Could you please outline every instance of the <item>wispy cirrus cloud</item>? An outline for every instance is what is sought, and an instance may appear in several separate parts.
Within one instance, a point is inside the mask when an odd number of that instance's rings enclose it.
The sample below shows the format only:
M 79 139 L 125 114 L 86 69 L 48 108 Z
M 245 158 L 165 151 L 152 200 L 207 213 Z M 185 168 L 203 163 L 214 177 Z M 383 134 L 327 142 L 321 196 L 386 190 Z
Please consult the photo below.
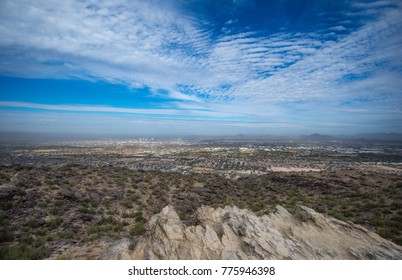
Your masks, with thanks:
M 137 109 L 117 107 L 90 105 L 92 106 L 84 105 L 65 105 L 45 104 L 22 102 L 4 101 L 0 101 L 0 108 L 14 108 L 37 109 L 47 111 L 64 111 L 69 112 L 94 113 L 117 113 L 128 114 L 143 115 L 156 118 L 162 116 L 168 116 L 178 118 L 189 117 L 206 118 L 211 119 L 230 118 L 236 118 L 240 115 L 227 112 L 214 110 L 203 107 L 188 107 L 186 108 L 178 106 L 178 109 Z

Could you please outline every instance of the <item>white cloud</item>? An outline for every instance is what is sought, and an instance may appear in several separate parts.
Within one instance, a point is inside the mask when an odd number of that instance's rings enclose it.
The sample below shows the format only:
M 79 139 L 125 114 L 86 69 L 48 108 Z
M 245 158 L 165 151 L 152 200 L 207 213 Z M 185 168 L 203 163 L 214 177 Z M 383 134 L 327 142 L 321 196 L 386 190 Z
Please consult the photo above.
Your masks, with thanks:
M 348 28 L 345 28 L 345 27 L 341 25 L 336 25 L 338 26 L 331 27 L 330 30 L 337 31 L 344 31 Z
M 381 8 L 386 7 L 393 6 L 397 4 L 395 1 L 391 1 L 379 0 L 381 1 L 365 2 L 353 2 L 353 4 L 355 7 L 364 9 L 371 8 L 369 9 L 376 8 Z
M 231 25 L 236 23 L 239 21 L 236 19 L 231 19 L 227 21 L 226 20 L 225 25 Z
M 81 64 L 93 75 L 110 80 L 119 79 L 119 72 L 127 72 L 123 77 L 128 84 L 132 81 L 146 82 L 152 86 L 166 87 L 170 85 L 172 80 L 179 72 L 184 76 L 189 72 L 193 73 L 197 70 L 190 55 L 183 55 L 183 50 L 188 46 L 194 49 L 193 53 L 205 46 L 206 33 L 197 27 L 193 20 L 177 13 L 160 1 L 156 5 L 152 5 L 152 1 L 124 1 L 102 2 L 98 8 L 92 8 L 89 1 L 65 1 L 57 4 L 53 1 L 2 1 L 1 6 L 0 33 L 1 39 L 0 46 L 4 48 L 23 47 L 26 51 L 37 50 L 49 52 L 60 58 Z M 107 66 L 107 71 L 97 70 L 99 63 Z M 31 57 L 41 63 L 41 57 Z M 18 73 L 18 69 L 8 69 Z M 174 44 L 175 48 L 169 46 Z
M 386 104 L 395 109 L 402 103 L 400 97 L 402 62 L 400 54 L 402 23 L 402 12 L 397 2 L 383 1 L 368 3 L 355 3 L 356 13 L 365 9 L 376 10 L 376 20 L 366 21 L 362 27 L 354 31 L 349 27 L 354 17 L 346 19 L 328 30 L 320 30 L 315 33 L 280 33 L 268 35 L 262 32 L 243 32 L 214 38 L 208 25 L 182 13 L 171 1 L 65 1 L 57 2 L 44 0 L 30 1 L 26 0 L 12 1 L 2 0 L 0 4 L 0 53 L 3 62 L 0 66 L 0 73 L 28 77 L 43 77 L 101 79 L 134 87 L 149 86 L 156 93 L 160 88 L 168 91 L 168 97 L 181 100 L 167 109 L 122 109 L 101 107 L 84 109 L 89 111 L 104 112 L 108 111 L 150 114 L 187 114 L 197 116 L 232 116 L 267 121 L 277 116 L 277 120 L 284 117 L 283 102 L 295 103 L 295 109 L 303 107 L 296 102 L 315 101 L 306 111 L 324 100 L 332 105 L 351 98 L 388 96 L 386 101 L 376 103 L 377 109 Z M 349 31 L 345 35 L 334 37 L 332 42 L 322 39 L 332 31 Z M 52 110 L 75 110 L 80 111 L 85 108 L 63 106 Z M 347 79 L 348 75 L 366 77 L 354 81 Z M 236 20 L 229 20 L 226 25 L 232 25 Z M 189 107 L 201 109 L 185 111 Z M 240 6 L 245 1 L 237 1 Z M 39 106 L 30 104 L 31 108 Z
M 85 105 L 54 105 L 34 103 L 24 102 L 4 101 L 0 101 L 0 107 L 22 108 L 29 109 L 36 109 L 54 111 L 64 111 L 75 112 L 90 113 L 94 112 L 101 113 L 112 113 L 146 115 L 149 117 L 165 116 L 184 117 L 188 116 L 195 117 L 222 118 L 237 117 L 239 116 L 232 112 L 216 111 L 211 108 L 192 107 L 177 109 L 170 109 L 166 108 L 156 109 L 139 109 L 116 107 L 107 106 Z

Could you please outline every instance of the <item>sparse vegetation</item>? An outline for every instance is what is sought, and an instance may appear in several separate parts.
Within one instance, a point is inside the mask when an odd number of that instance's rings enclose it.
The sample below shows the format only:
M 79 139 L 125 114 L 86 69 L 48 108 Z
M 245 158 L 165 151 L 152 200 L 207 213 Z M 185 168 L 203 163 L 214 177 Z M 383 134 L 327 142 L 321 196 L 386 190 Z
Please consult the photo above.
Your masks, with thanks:
M 49 253 L 43 246 L 39 248 L 37 248 L 31 245 L 23 243 L 24 244 L 14 246 L 6 247 L 0 247 L 0 255 L 1 259 L 22 260 L 30 260 L 41 259 L 46 258 L 49 254 Z
M 143 221 L 141 222 L 139 222 L 135 224 L 135 226 L 130 229 L 130 234 L 131 236 L 135 236 L 142 235 L 145 231 L 145 222 Z
M 145 156 L 143 161 L 135 161 L 134 169 L 117 166 L 104 165 L 119 159 L 117 165 L 125 161 L 114 153 L 110 153 L 110 158 L 103 158 L 101 164 L 90 156 L 74 158 L 80 164 L 67 164 L 68 158 L 62 158 L 62 164 L 52 166 L 32 165 L 0 165 L 0 259 L 27 259 L 46 258 L 66 244 L 73 246 L 87 242 L 98 241 L 104 238 L 117 239 L 128 236 L 134 240 L 147 231 L 147 223 L 152 215 L 159 213 L 166 205 L 171 204 L 175 207 L 181 219 L 188 225 L 197 223 L 195 210 L 204 205 L 219 207 L 233 205 L 249 209 L 261 215 L 275 211 L 275 205 L 282 205 L 291 212 L 296 204 L 302 204 L 339 219 L 360 224 L 376 232 L 383 237 L 402 245 L 402 179 L 400 173 L 383 171 L 381 165 L 369 164 L 375 169 L 365 170 L 360 164 L 366 162 L 378 162 L 385 163 L 402 160 L 402 156 L 390 154 L 347 154 L 328 152 L 321 150 L 289 150 L 244 149 L 233 145 L 217 150 L 185 148 L 175 154 L 174 159 L 162 163 L 161 158 Z M 284 163 L 298 167 L 328 164 L 328 168 L 319 172 L 272 172 L 266 167 L 275 163 Z M 58 162 L 59 158 L 37 155 L 37 159 L 51 163 Z M 73 257 L 68 252 L 58 256 L 62 259 Z M 179 172 L 168 170 L 178 167 L 183 168 Z M 93 165 L 84 162 L 88 158 L 92 160 Z M 331 167 L 334 161 L 337 168 Z

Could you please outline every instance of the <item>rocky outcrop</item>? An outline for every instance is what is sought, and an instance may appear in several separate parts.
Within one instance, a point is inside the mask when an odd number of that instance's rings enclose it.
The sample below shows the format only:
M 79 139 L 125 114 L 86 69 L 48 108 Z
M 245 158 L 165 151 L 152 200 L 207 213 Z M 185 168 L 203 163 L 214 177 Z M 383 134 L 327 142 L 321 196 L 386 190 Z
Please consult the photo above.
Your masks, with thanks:
M 127 238 L 124 238 L 116 242 L 105 252 L 103 254 L 101 258 L 104 260 L 111 260 L 126 259 L 130 259 L 130 252 L 132 245 L 131 241 Z
M 303 206 L 297 206 L 296 212 L 293 216 L 281 206 L 277 206 L 277 212 L 259 217 L 249 210 L 242 210 L 235 207 L 228 207 L 215 209 L 208 207 L 201 207 L 198 211 L 199 224 L 195 226 L 185 226 L 172 206 L 168 206 L 150 220 L 148 235 L 141 238 L 133 251 L 129 251 L 114 253 L 133 259 L 402 259 L 402 247 L 395 244 L 360 226 L 350 223 L 343 222 L 323 215 Z

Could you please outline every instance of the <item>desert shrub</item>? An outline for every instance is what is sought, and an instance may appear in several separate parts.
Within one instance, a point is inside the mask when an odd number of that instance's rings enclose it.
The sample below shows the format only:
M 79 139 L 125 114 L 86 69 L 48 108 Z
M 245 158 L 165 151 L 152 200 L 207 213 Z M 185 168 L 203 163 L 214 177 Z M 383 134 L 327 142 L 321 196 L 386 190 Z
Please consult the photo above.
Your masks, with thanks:
M 20 189 L 17 190 L 16 194 L 19 196 L 23 196 L 27 195 L 27 193 L 25 189 L 20 188 Z
M 50 252 L 47 250 L 43 248 L 37 248 L 31 245 L 26 244 L 22 244 L 16 246 L 0 248 L 0 259 L 13 260 L 28 260 L 43 259 L 49 256 Z
M 65 253 L 61 254 L 61 255 L 57 257 L 57 260 L 71 260 L 72 258 L 71 254 L 67 253 Z
M 54 206 L 49 209 L 49 213 L 53 215 L 58 215 L 60 212 L 60 208 L 55 206 Z
M 60 200 L 58 200 L 54 202 L 54 205 L 57 207 L 59 207 L 63 205 L 64 203 L 64 201 Z
M 334 211 L 330 213 L 331 216 L 339 220 L 346 221 L 347 219 L 343 214 L 339 212 Z
M 52 230 L 53 230 L 59 227 L 63 222 L 63 218 L 62 218 L 58 216 L 48 221 L 47 222 L 46 224 L 49 229 Z
M 391 231 L 391 230 L 383 228 L 382 228 L 378 230 L 378 234 L 382 237 L 386 239 L 391 239 L 393 236 L 392 232 Z
M 130 235 L 135 236 L 142 235 L 145 231 L 145 222 L 138 222 L 140 223 L 136 223 L 136 225 L 130 229 Z
M 102 235 L 107 235 L 113 237 L 113 236 L 117 237 L 116 233 L 120 233 L 124 228 L 125 225 L 126 227 L 126 223 L 120 221 L 111 216 L 102 216 L 98 222 L 94 225 L 88 226 L 87 231 L 88 235 L 95 235 L 95 239 L 101 236 Z
M 378 215 L 374 215 L 371 219 L 370 221 L 373 226 L 383 226 L 384 220 L 383 222 L 383 218 Z
M 94 209 L 86 207 L 81 207 L 77 210 L 81 213 L 84 214 L 94 214 L 97 212 Z
M 400 204 L 396 202 L 392 202 L 390 206 L 391 210 L 396 211 L 394 210 L 398 210 L 402 207 L 401 206 Z
M 143 217 L 142 212 L 137 212 L 135 215 L 135 221 L 138 222 L 145 222 L 145 218 Z
M 41 186 L 42 185 L 42 181 L 37 179 L 31 179 L 30 183 L 33 185 L 37 186 Z
M 120 203 L 120 204 L 125 207 L 129 209 L 133 208 L 133 203 L 129 200 L 125 200 Z
M 28 187 L 28 183 L 24 181 L 19 181 L 15 183 L 15 186 L 19 188 L 24 188 Z
M 47 208 L 47 202 L 42 200 L 38 202 L 38 207 L 43 209 Z
M 10 180 L 10 179 L 9 175 L 6 174 L 2 172 L 0 172 L 0 181 L 5 182 L 9 182 Z
M 90 235 L 96 234 L 99 233 L 100 229 L 99 227 L 92 225 L 88 227 L 87 230 L 87 234 Z
M 140 196 L 135 194 L 136 195 L 131 195 L 129 198 L 132 202 L 137 203 L 139 202 L 140 198 Z
M 129 218 L 134 218 L 135 216 L 135 214 L 127 212 L 123 212 L 122 214 L 122 218 L 126 218 L 124 219 Z
M 14 240 L 14 234 L 10 231 L 4 231 L 0 232 L 0 243 L 6 242 L 10 242 Z
M 57 233 L 57 237 L 61 239 L 75 239 L 74 237 L 74 233 L 70 231 L 62 231 Z
M 25 226 L 32 228 L 36 228 L 39 227 L 39 222 L 37 218 L 31 218 L 25 222 Z
M 153 210 L 153 214 L 157 214 L 161 212 L 162 208 L 161 207 L 157 207 Z

